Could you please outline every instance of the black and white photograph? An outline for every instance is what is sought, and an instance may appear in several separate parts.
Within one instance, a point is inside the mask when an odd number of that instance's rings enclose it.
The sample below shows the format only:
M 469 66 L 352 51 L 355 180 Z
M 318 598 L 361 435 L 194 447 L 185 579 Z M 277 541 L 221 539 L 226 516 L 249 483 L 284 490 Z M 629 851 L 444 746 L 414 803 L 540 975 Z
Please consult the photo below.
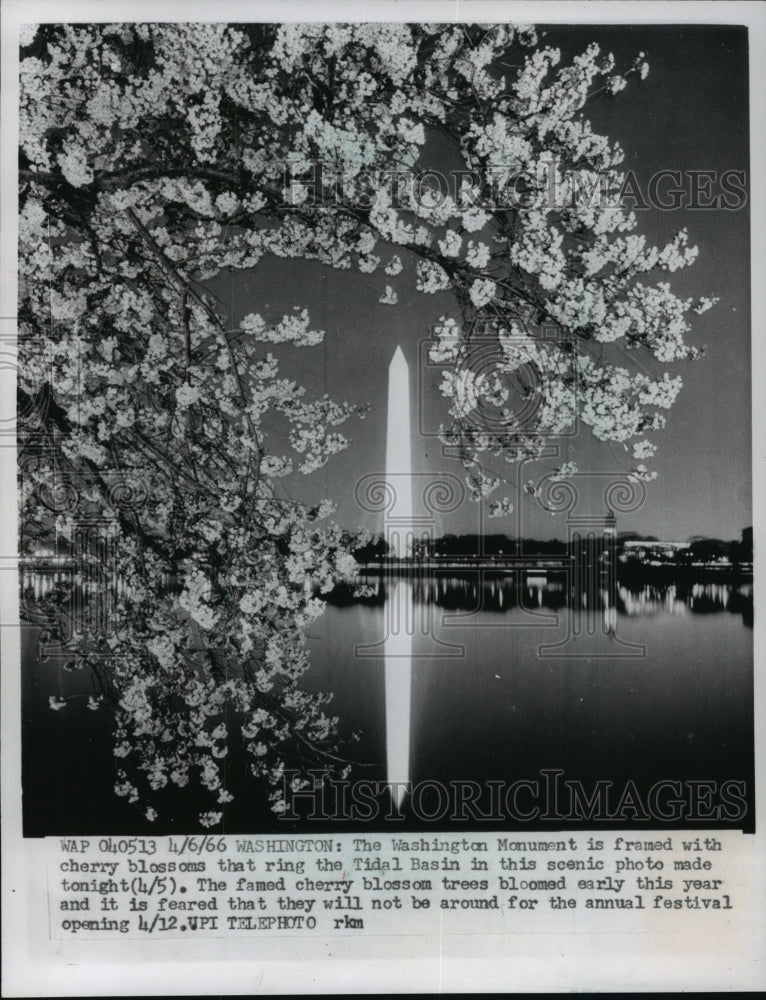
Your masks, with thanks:
M 751 263 L 754 192 L 753 28 L 715 3 L 715 18 L 610 17 L 608 4 L 569 20 L 548 3 L 532 24 L 522 4 L 465 5 L 438 18 L 408 17 L 393 4 L 325 14 L 299 6 L 282 20 L 248 3 L 188 19 L 171 3 L 140 19 L 126 3 L 14 14 L 13 43 L 17 65 L 15 156 L 13 243 L 3 248 L 16 270 L 0 334 L 3 363 L 3 509 L 13 511 L 3 553 L 3 671 L 16 735 L 12 795 L 23 845 L 49 838 L 74 873 L 79 842 L 113 853 L 169 838 L 171 854 L 236 850 L 337 850 L 338 893 L 380 887 L 434 889 L 434 909 L 459 888 L 487 890 L 476 908 L 565 907 L 578 871 L 605 863 L 561 861 L 547 883 L 507 875 L 479 884 L 440 877 L 470 867 L 457 852 L 484 839 L 517 857 L 614 843 L 615 878 L 578 884 L 609 908 L 738 910 L 736 893 L 710 875 L 719 835 L 754 844 L 757 828 L 753 471 L 754 293 L 763 261 Z M 254 929 L 244 903 L 256 862 L 218 861 L 229 913 L 158 915 L 159 929 Z M 82 880 L 58 917 L 64 931 L 110 929 L 106 891 Z M 293 901 L 277 878 L 284 928 L 314 929 L 320 903 Z M 648 872 L 686 837 L 688 885 Z M 366 914 L 333 913 L 336 931 L 371 927 Z M 405 860 L 381 861 L 380 835 L 397 839 Z M 379 880 L 428 867 L 434 883 Z M 272 872 L 317 873 L 301 859 Z

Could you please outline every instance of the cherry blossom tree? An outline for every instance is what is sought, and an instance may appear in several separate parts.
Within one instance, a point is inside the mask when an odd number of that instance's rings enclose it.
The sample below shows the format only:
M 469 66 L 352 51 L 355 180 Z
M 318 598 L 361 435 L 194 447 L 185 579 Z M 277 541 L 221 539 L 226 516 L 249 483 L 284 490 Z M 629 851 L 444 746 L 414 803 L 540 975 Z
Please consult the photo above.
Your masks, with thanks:
M 152 791 L 200 780 L 212 798 L 200 821 L 214 826 L 230 798 L 221 763 L 238 739 L 250 755 L 252 771 L 271 785 L 273 809 L 280 811 L 285 767 L 347 769 L 336 720 L 324 714 L 327 698 L 300 687 L 308 661 L 304 628 L 324 610 L 320 596 L 355 566 L 328 500 L 309 506 L 287 501 L 278 480 L 318 470 L 348 443 L 339 429 L 355 409 L 325 397 L 313 399 L 280 369 L 278 344 L 314 348 L 323 338 L 300 303 L 285 317 L 251 313 L 234 329 L 205 284 L 221 271 L 255 269 L 264 258 L 306 259 L 379 277 L 381 305 L 395 305 L 403 294 L 450 291 L 455 310 L 436 319 L 432 359 L 446 366 L 442 386 L 448 418 L 442 433 L 461 458 L 473 496 L 501 515 L 511 502 L 489 498 L 505 481 L 487 462 L 515 463 L 540 454 L 541 442 L 581 419 L 599 439 L 625 446 L 635 477 L 652 477 L 645 465 L 656 447 L 645 435 L 660 429 L 681 385 L 680 376 L 625 366 L 625 351 L 635 351 L 664 365 L 696 356 L 683 342 L 692 318 L 714 302 L 678 298 L 664 276 L 695 260 L 684 231 L 662 248 L 649 245 L 620 201 L 622 149 L 592 129 L 583 111 L 590 100 L 610 99 L 649 71 L 642 54 L 622 69 L 594 43 L 568 65 L 528 27 L 384 24 L 303 25 L 121 24 L 33 26 L 22 31 L 20 130 L 20 400 L 37 418 L 26 421 L 21 437 L 23 520 L 55 533 L 82 566 L 93 560 L 93 534 L 114 553 L 120 585 L 110 629 L 98 631 L 62 619 L 62 635 L 75 667 L 96 670 L 115 719 L 116 791 L 154 817 Z M 434 150 L 449 148 L 465 166 L 453 191 L 422 181 Z M 519 422 L 507 387 L 523 366 L 534 372 L 535 421 Z M 477 371 L 473 350 L 478 338 L 493 345 L 492 364 Z M 95 512 L 102 520 L 81 543 L 83 517 Z M 61 485 L 76 482 L 77 503 Z M 554 323 L 562 336 L 541 336 Z M 492 422 L 473 419 L 491 408 Z

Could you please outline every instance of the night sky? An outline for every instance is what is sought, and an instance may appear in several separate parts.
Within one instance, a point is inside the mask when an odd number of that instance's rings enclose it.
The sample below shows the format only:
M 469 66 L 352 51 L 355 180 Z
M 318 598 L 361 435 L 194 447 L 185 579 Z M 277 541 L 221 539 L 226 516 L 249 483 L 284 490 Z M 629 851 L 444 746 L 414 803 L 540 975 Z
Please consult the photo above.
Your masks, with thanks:
M 281 351 L 283 374 L 303 382 L 310 391 L 371 406 L 365 421 L 353 420 L 344 428 L 352 440 L 350 448 L 312 476 L 283 480 L 286 496 L 314 501 L 325 495 L 338 502 L 337 520 L 346 527 L 382 528 L 382 520 L 360 510 L 354 498 L 354 485 L 365 474 L 384 471 L 387 370 L 396 346 L 400 344 L 410 365 L 413 415 L 418 421 L 412 440 L 414 470 L 438 475 L 443 470 L 462 476 L 461 467 L 443 457 L 435 429 L 446 416 L 446 401 L 438 394 L 439 370 L 418 365 L 432 325 L 442 315 L 458 315 L 450 293 L 424 296 L 414 291 L 414 276 L 406 272 L 393 280 L 381 272 L 335 271 L 315 263 L 266 259 L 251 273 L 222 276 L 211 284 L 235 322 L 252 310 L 274 320 L 297 305 L 308 308 L 314 326 L 326 330 L 325 342 L 319 348 Z M 685 226 L 701 253 L 692 268 L 664 277 L 678 295 L 718 295 L 718 305 L 695 321 L 688 343 L 708 348 L 701 361 L 671 365 L 671 374 L 682 374 L 685 386 L 668 416 L 666 430 L 648 435 L 660 448 L 648 465 L 659 472 L 639 510 L 619 517 L 617 530 L 633 530 L 667 539 L 684 539 L 697 534 L 736 539 L 751 520 L 749 212 L 747 205 L 736 211 L 708 210 L 639 211 L 639 229 L 660 246 Z M 593 41 L 616 56 L 618 70 L 644 50 L 651 66 L 648 78 L 640 84 L 634 79 L 617 97 L 592 103 L 586 110 L 596 130 L 619 141 L 626 153 L 623 169 L 632 169 L 644 189 L 652 174 L 660 170 L 748 171 L 748 49 L 746 28 L 697 26 L 632 27 L 547 26 L 544 42 L 562 48 L 562 63 Z M 562 460 L 574 459 L 581 470 L 622 475 L 631 461 L 621 446 L 603 446 L 584 428 L 564 443 L 561 460 L 526 467 L 522 479 L 538 478 Z M 538 537 L 566 537 L 566 524 L 526 499 L 522 530 Z M 434 534 L 482 530 L 481 508 L 467 501 L 456 513 L 438 519 Z M 515 516 L 485 521 L 485 531 L 514 533 Z M 398 306 L 377 304 L 387 282 L 399 292 Z M 595 498 L 582 513 L 603 514 L 603 505 Z M 644 358 L 631 351 L 622 362 L 629 368 Z M 432 162 L 427 165 L 448 170 L 457 163 Z M 273 437 L 270 450 L 282 452 L 278 438 Z M 491 499 L 514 493 L 501 487 Z M 386 261 L 386 247 L 376 251 Z

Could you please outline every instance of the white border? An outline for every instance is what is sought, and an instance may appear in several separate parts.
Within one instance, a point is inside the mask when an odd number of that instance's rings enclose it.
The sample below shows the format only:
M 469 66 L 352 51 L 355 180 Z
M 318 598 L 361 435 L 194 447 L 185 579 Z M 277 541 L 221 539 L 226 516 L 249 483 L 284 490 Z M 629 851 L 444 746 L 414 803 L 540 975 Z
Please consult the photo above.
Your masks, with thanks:
M 334 945 L 344 953 L 329 959 L 320 946 L 300 945 L 301 960 L 282 947 L 281 961 L 248 962 L 247 942 L 209 941 L 201 957 L 199 942 L 78 942 L 65 947 L 47 939 L 43 842 L 22 841 L 18 776 L 20 772 L 20 691 L 16 553 L 15 448 L 0 447 L 0 608 L 2 668 L 3 996 L 236 994 L 253 993 L 520 991 L 750 990 L 766 987 L 762 948 L 766 937 L 766 731 L 766 685 L 761 673 L 766 660 L 766 616 L 761 605 L 766 547 L 766 392 L 766 346 L 761 335 L 766 317 L 766 285 L 760 278 L 766 258 L 766 197 L 758 181 L 766 176 L 765 94 L 766 90 L 766 4 L 748 2 L 519 2 L 355 0 L 331 3 L 300 0 L 249 3 L 224 0 L 4 0 L 2 7 L 2 126 L 0 153 L 2 244 L 0 251 L 0 318 L 0 334 L 12 333 L 16 299 L 17 179 L 17 31 L 19 22 L 133 20 L 198 21 L 468 20 L 606 24 L 745 24 L 750 31 L 753 423 L 756 622 L 755 632 L 757 837 L 745 838 L 753 909 L 742 922 L 744 959 L 662 954 L 646 940 L 627 941 L 618 933 L 592 943 L 587 953 L 572 954 L 572 939 L 564 935 L 525 940 L 526 954 L 500 956 L 487 939 L 466 939 L 461 949 L 453 940 L 370 939 Z M 16 406 L 9 378 L 0 369 L 0 421 L 12 417 Z

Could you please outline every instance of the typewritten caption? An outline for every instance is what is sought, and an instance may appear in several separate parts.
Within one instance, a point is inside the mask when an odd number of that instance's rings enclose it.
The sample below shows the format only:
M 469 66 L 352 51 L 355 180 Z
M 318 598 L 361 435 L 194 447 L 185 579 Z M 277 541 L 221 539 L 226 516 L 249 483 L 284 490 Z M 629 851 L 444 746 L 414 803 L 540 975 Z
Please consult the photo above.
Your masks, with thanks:
M 157 936 L 210 937 L 285 934 L 353 935 L 359 933 L 508 933 L 518 929 L 551 928 L 551 921 L 601 915 L 604 920 L 678 919 L 681 914 L 728 920 L 737 908 L 741 884 L 741 835 L 731 831 L 496 835 L 489 836 L 436 834 L 267 837 L 208 835 L 154 838 L 47 838 L 50 937 L 54 939 Z

